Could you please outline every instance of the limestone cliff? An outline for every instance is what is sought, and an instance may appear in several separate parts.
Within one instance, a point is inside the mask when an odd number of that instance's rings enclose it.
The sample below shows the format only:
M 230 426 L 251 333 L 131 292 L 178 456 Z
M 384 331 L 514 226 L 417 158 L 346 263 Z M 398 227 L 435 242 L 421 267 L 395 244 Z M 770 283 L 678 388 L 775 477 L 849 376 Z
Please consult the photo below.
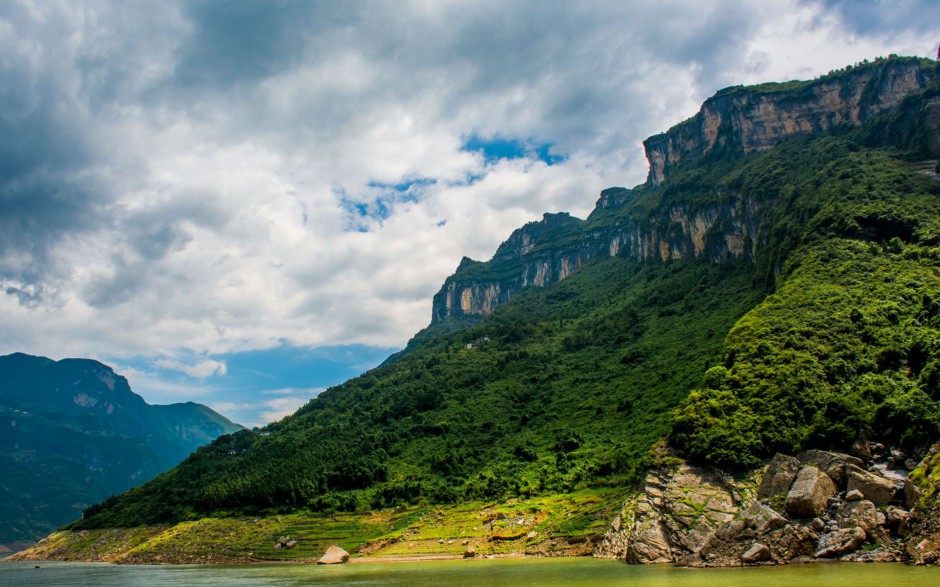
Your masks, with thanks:
M 696 116 L 644 142 L 651 167 L 647 184 L 631 189 L 619 187 L 603 190 L 592 214 L 584 222 L 567 214 L 550 214 L 515 231 L 488 263 L 464 259 L 433 300 L 432 325 L 453 317 L 484 317 L 527 285 L 541 287 L 563 280 L 595 256 L 621 256 L 645 263 L 697 257 L 713 262 L 739 259 L 754 262 L 768 238 L 761 226 L 772 201 L 763 201 L 748 193 L 720 192 L 698 193 L 696 186 L 678 186 L 665 181 L 675 167 L 708 154 L 735 157 L 768 149 L 786 139 L 843 125 L 857 126 L 882 113 L 870 126 L 874 141 L 910 148 L 913 142 L 926 158 L 940 156 L 940 92 L 935 81 L 937 64 L 918 58 L 892 58 L 860 66 L 812 81 L 727 88 L 708 100 Z M 904 100 L 918 94 L 918 103 Z
M 541 221 L 530 223 L 517 230 L 498 249 L 491 261 L 485 263 L 464 258 L 453 276 L 448 278 L 433 300 L 432 323 L 439 323 L 449 317 L 486 316 L 524 287 L 531 286 L 541 287 L 563 280 L 592 258 L 602 256 L 623 256 L 640 262 L 702 257 L 714 262 L 731 259 L 754 260 L 761 237 L 759 230 L 761 203 L 738 194 L 725 194 L 718 203 L 709 206 L 673 205 L 652 214 L 635 213 L 630 208 L 634 190 L 614 188 L 602 191 L 596 211 L 586 222 L 565 214 L 546 214 Z
M 698 114 L 664 133 L 650 137 L 643 143 L 650 166 L 649 183 L 660 185 L 672 169 L 682 162 L 692 160 L 717 150 L 746 154 L 767 149 L 793 136 L 819 132 L 840 125 L 857 126 L 876 115 L 892 109 L 905 97 L 928 86 L 933 68 L 921 59 L 885 59 L 870 65 L 857 67 L 846 73 L 833 74 L 810 82 L 771 83 L 748 88 L 737 86 L 722 90 L 704 103 Z

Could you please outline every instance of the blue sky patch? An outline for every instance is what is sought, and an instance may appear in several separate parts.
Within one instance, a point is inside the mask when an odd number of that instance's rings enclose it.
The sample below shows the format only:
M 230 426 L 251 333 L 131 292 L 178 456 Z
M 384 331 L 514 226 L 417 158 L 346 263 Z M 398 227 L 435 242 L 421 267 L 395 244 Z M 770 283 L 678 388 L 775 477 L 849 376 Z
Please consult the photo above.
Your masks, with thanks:
M 326 388 L 342 383 L 377 366 L 399 349 L 361 345 L 345 345 L 310 348 L 285 344 L 271 349 L 206 356 L 197 354 L 169 359 L 138 357 L 130 359 L 102 359 L 105 363 L 114 367 L 117 373 L 127 377 L 132 389 L 151 404 L 165 404 L 188 401 L 205 404 L 232 420 L 247 426 L 261 426 L 294 411 Z M 193 373 L 199 365 L 213 362 L 225 366 L 214 371 L 210 368 L 204 370 L 205 377 L 185 373 L 186 368 Z
M 462 150 L 469 152 L 478 152 L 484 156 L 484 161 L 488 164 L 494 163 L 502 159 L 508 159 L 531 158 L 540 160 L 550 166 L 562 162 L 567 158 L 563 156 L 551 153 L 552 143 L 538 143 L 531 139 L 524 141 L 514 138 L 508 139 L 497 136 L 487 139 L 473 133 L 464 142 Z

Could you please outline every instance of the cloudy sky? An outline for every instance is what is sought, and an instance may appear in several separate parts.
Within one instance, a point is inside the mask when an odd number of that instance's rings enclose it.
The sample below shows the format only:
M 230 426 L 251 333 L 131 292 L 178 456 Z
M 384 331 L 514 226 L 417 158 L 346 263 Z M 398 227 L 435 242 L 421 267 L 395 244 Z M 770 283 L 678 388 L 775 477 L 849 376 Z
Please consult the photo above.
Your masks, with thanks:
M 112 364 L 149 402 L 202 401 L 241 423 L 256 425 L 283 416 L 323 389 L 377 364 L 429 321 L 431 297 L 464 255 L 487 260 L 513 229 L 552 210 L 586 216 L 603 187 L 641 184 L 647 169 L 640 141 L 694 114 L 702 100 L 727 85 L 812 77 L 863 59 L 891 53 L 934 56 L 940 39 L 940 4 L 935 0 L 862 2 L 665 0 L 654 2 L 549 0 L 241 1 L 155 1 L 3 0 L 0 14 L 0 354 L 19 351 L 56 358 L 91 357 Z

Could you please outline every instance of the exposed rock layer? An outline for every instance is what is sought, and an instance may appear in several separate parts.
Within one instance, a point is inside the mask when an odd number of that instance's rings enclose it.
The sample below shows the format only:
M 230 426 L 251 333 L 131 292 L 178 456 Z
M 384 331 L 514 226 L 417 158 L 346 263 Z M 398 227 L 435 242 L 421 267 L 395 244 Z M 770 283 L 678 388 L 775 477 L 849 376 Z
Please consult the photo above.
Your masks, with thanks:
M 595 552 L 595 556 L 620 559 L 639 564 L 675 563 L 688 566 L 732 566 L 802 562 L 826 558 L 849 560 L 900 560 L 903 549 L 902 539 L 911 508 L 918 503 L 909 501 L 904 489 L 909 482 L 905 471 L 866 471 L 856 466 L 857 458 L 838 453 L 807 451 L 798 458 L 776 455 L 769 466 L 746 477 L 737 478 L 684 464 L 650 471 L 639 495 L 626 501 L 621 512 Z M 884 513 L 875 502 L 886 500 L 890 506 Z M 853 484 L 852 501 L 846 500 L 848 484 Z M 927 553 L 931 545 L 924 541 L 919 550 Z M 852 482 L 864 473 L 866 484 Z M 828 465 L 836 480 L 821 468 Z M 790 476 L 796 463 L 800 470 Z M 793 479 L 791 484 L 782 483 L 787 478 Z
M 859 125 L 875 115 L 891 109 L 912 92 L 925 88 L 930 80 L 928 69 L 915 60 L 888 60 L 874 67 L 857 68 L 847 74 L 826 77 L 791 88 L 786 84 L 767 84 L 753 88 L 732 87 L 721 91 L 705 102 L 697 115 L 662 134 L 648 138 L 644 143 L 650 166 L 649 181 L 656 185 L 663 182 L 670 170 L 682 162 L 700 157 L 718 148 L 746 153 L 765 150 L 791 137 L 823 131 L 838 125 Z

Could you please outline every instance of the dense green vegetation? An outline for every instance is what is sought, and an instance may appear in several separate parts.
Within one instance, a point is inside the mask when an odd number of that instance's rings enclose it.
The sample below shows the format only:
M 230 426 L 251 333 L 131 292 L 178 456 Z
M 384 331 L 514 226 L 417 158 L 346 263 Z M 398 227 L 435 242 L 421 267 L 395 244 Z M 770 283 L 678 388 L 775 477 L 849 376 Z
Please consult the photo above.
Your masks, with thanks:
M 778 207 L 785 211 L 776 226 L 776 241 L 771 247 L 774 269 L 785 258 L 778 290 L 745 317 L 727 334 L 724 363 L 706 372 L 705 387 L 691 394 L 677 415 L 672 440 L 695 459 L 726 467 L 752 466 L 775 451 L 790 452 L 809 445 L 847 449 L 860 436 L 921 450 L 940 437 L 940 395 L 937 356 L 940 345 L 940 246 L 940 185 L 884 152 L 859 149 L 850 137 L 818 139 L 802 148 L 802 164 L 787 171 L 771 185 L 791 188 L 780 192 Z M 760 174 L 774 173 L 772 163 L 788 148 L 754 161 L 750 167 Z M 757 187 L 761 177 L 751 177 Z
M 527 290 L 481 323 L 429 338 L 402 357 L 319 396 L 294 415 L 259 432 L 245 431 L 224 438 L 196 452 L 178 468 L 135 490 L 89 510 L 86 525 L 150 523 L 196 517 L 211 512 L 246 512 L 308 508 L 313 510 L 382 507 L 423 500 L 434 503 L 569 491 L 587 485 L 624 485 L 635 481 L 644 470 L 647 448 L 668 430 L 669 413 L 699 381 L 704 367 L 717 361 L 722 338 L 734 321 L 763 296 L 751 286 L 751 268 L 744 264 L 712 265 L 696 261 L 677 262 L 662 268 L 609 257 L 591 265 L 553 288 Z
M 623 206 L 596 211 L 585 223 L 557 217 L 535 252 L 575 246 L 622 223 L 640 231 L 682 232 L 671 211 L 680 208 L 688 214 L 744 204 L 760 213 L 756 259 L 719 262 L 693 259 L 640 263 L 624 257 L 594 258 L 567 279 L 547 287 L 524 289 L 486 318 L 446 320 L 418 334 L 407 349 L 377 369 L 322 394 L 292 416 L 259 431 L 242 431 L 200 449 L 179 467 L 134 490 L 88 509 L 80 528 L 144 524 L 259 512 L 356 510 L 420 503 L 450 503 L 567 492 L 584 487 L 625 487 L 643 476 L 651 446 L 663 437 L 692 461 L 726 467 L 749 467 L 777 451 L 791 452 L 804 447 L 846 448 L 862 436 L 916 449 L 940 438 L 940 365 L 936 358 L 940 342 L 940 182 L 922 172 L 931 137 L 923 129 L 925 99 L 938 95 L 936 86 L 909 98 L 897 112 L 874 119 L 863 128 L 792 140 L 748 158 L 717 151 L 672 170 L 663 185 L 637 187 Z M 516 261 L 509 254 L 490 263 L 464 262 L 461 276 L 481 280 L 517 275 Z M 706 239 L 722 239 L 720 223 Z

